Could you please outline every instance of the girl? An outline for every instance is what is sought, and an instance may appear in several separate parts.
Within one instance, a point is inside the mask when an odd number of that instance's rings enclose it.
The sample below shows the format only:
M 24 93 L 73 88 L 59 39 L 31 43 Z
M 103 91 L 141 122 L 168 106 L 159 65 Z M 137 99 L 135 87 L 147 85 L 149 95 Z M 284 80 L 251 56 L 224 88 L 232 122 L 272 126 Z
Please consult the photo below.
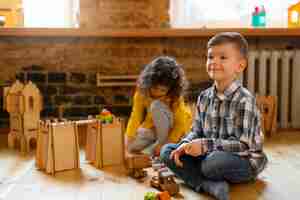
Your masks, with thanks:
M 190 109 L 185 105 L 183 97 L 183 91 L 187 88 L 187 83 L 184 72 L 181 66 L 172 58 L 164 56 L 155 59 L 147 65 L 140 75 L 137 82 L 137 88 L 134 96 L 132 112 L 128 124 L 126 132 L 126 142 L 127 150 L 132 153 L 139 153 L 146 148 L 150 151 L 147 152 L 151 154 L 159 155 L 160 149 L 163 144 L 170 143 L 177 143 L 185 133 L 187 133 L 191 125 L 192 118 Z

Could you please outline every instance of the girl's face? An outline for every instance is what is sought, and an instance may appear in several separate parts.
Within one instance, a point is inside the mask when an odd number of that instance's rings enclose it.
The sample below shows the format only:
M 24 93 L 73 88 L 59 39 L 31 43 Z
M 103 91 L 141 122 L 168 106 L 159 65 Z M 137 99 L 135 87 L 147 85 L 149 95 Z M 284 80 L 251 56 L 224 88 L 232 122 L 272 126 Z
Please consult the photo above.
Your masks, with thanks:
M 169 91 L 169 88 L 166 86 L 161 85 L 157 85 L 150 88 L 150 96 L 153 98 L 159 98 L 163 97 L 167 95 Z

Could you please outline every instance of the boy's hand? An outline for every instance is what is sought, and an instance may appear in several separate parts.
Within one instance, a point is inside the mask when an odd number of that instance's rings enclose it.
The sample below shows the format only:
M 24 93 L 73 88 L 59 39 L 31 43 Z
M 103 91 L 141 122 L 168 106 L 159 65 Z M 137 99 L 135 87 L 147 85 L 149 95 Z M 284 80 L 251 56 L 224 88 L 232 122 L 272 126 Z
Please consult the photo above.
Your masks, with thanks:
M 183 163 L 180 160 L 180 156 L 181 156 L 185 154 L 185 146 L 189 144 L 190 143 L 184 143 L 182 144 L 176 149 L 172 151 L 170 155 L 170 159 L 174 159 L 175 164 L 180 167 L 183 167 Z
M 196 157 L 204 154 L 207 152 L 207 148 L 206 145 L 204 145 L 203 141 L 200 139 L 196 139 L 194 140 L 193 140 L 184 147 L 185 153 L 188 155 Z

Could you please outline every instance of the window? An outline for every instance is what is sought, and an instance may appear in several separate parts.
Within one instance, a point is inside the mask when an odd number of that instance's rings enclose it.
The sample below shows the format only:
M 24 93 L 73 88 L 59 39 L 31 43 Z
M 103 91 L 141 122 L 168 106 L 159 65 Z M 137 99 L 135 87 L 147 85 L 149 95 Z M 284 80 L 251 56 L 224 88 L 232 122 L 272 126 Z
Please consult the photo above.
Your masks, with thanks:
M 48 27 L 59 28 L 66 27 L 64 28 L 78 27 L 79 21 L 78 23 L 79 7 L 79 0 L 23 0 L 24 18 L 24 27 Z
M 171 26 L 177 28 L 199 28 L 203 27 L 212 28 L 235 27 L 251 27 L 251 19 L 255 6 L 259 6 L 263 5 L 266 11 L 266 27 L 287 27 L 288 21 L 288 7 L 300 1 L 298 0 L 279 0 L 275 1 L 265 0 L 210 0 L 206 1 L 196 0 L 170 0 L 170 12 Z

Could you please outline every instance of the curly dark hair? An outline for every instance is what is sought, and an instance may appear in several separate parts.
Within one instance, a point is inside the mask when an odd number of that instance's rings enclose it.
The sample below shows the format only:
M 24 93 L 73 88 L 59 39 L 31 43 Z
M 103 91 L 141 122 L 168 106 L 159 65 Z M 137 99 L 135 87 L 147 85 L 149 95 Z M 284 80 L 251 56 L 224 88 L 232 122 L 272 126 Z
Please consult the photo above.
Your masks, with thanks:
M 177 63 L 175 59 L 167 56 L 161 56 L 156 58 L 150 63 L 146 65 L 144 69 L 139 76 L 137 83 L 137 86 L 141 93 L 149 97 L 150 88 L 160 85 L 165 86 L 169 88 L 168 94 L 167 95 L 171 98 L 175 99 L 180 97 L 184 93 L 187 88 L 188 84 L 185 75 L 184 71 L 181 65 Z

